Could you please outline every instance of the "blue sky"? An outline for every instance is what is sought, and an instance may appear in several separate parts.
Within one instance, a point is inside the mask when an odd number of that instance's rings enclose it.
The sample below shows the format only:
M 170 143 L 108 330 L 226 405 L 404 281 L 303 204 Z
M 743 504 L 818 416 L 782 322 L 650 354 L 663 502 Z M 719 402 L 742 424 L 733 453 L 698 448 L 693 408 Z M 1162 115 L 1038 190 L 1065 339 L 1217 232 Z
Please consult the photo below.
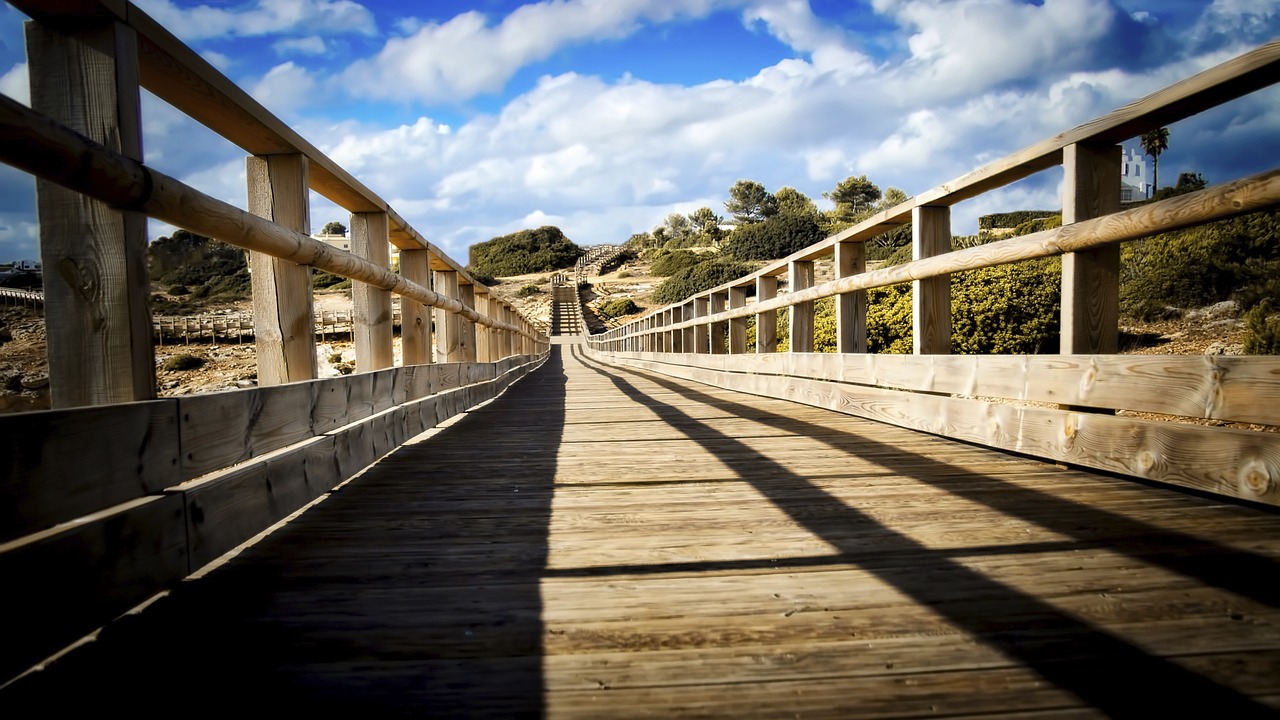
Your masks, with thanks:
M 617 243 L 660 223 L 667 214 L 709 206 L 722 215 L 728 188 L 738 179 L 756 179 L 772 190 L 791 185 L 816 200 L 850 174 L 916 194 L 1280 36 L 1280 11 L 1272 0 L 462 0 L 134 0 L 137 4 L 387 200 L 422 233 L 464 262 L 468 245 L 526 227 L 555 224 L 579 244 Z M 1171 127 L 1170 150 L 1161 158 L 1160 177 L 1168 185 L 1183 171 L 1201 172 L 1211 183 L 1270 168 L 1280 156 L 1280 91 L 1270 89 Z M 146 162 L 230 203 L 245 206 L 243 153 L 149 95 L 143 99 Z M 33 180 L 0 167 L 0 261 L 37 256 Z M 954 209 L 953 231 L 974 233 L 978 216 L 993 211 L 1059 207 L 1061 171 L 1052 170 Z M 20 13 L 4 4 L 0 9 L 0 92 L 24 101 L 27 96 Z M 311 208 L 315 230 L 330 220 L 347 221 L 345 213 L 317 196 Z M 153 222 L 153 238 L 172 229 Z

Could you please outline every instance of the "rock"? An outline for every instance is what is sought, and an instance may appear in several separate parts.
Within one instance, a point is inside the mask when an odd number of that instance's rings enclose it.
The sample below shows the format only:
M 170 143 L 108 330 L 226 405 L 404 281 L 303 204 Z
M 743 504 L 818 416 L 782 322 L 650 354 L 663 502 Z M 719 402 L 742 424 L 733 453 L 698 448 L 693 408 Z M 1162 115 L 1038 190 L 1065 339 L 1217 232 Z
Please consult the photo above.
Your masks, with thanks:
M 1220 342 L 1214 342 L 1204 352 L 1205 355 L 1214 355 L 1235 356 L 1244 355 L 1243 346 L 1239 344 L 1228 344 Z
M 38 374 L 36 375 L 24 376 L 21 380 L 21 385 L 24 390 L 38 390 L 48 387 L 49 383 L 49 379 L 47 374 Z

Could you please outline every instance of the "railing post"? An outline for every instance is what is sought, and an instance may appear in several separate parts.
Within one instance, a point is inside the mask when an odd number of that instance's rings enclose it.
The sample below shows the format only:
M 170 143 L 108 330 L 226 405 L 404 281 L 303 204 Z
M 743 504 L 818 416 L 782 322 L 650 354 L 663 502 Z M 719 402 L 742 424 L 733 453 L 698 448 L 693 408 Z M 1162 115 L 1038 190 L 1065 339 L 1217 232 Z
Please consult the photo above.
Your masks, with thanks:
M 44 286 L 47 346 L 52 404 L 55 409 L 152 399 L 156 394 L 147 257 L 146 218 L 140 213 L 118 211 L 51 182 L 37 178 L 37 205 Z M 31 108 L 131 159 L 142 160 L 137 38 L 133 30 L 120 22 L 108 22 L 67 36 L 33 21 L 25 24 Z
M 686 327 L 681 332 L 681 351 L 687 353 L 692 353 L 696 352 L 696 345 L 695 336 L 696 332 L 694 327 Z M 689 300 L 680 306 L 682 321 L 687 321 L 692 320 L 695 316 L 694 306 L 693 301 Z
M 853 292 L 837 295 L 835 304 L 837 337 L 837 353 L 867 353 L 866 327 L 867 295 L 865 289 Z M 836 278 L 850 277 L 865 272 L 865 244 L 861 242 L 838 242 L 835 247 Z
M 428 364 L 432 362 L 431 339 L 431 312 L 429 308 L 409 298 L 401 296 L 402 322 L 401 326 L 402 364 L 406 366 Z M 430 287 L 431 282 L 429 258 L 429 251 L 425 249 L 402 250 L 400 254 L 400 272 L 406 279 L 425 287 Z
M 693 352 L 700 353 L 710 353 L 710 326 L 701 320 L 708 315 L 709 297 L 705 296 L 694 297 L 694 317 L 698 322 L 694 329 L 694 347 Z
M 461 362 L 465 360 L 465 352 L 462 346 L 461 329 L 461 317 L 438 307 L 435 311 L 436 345 L 438 361 L 443 362 Z M 452 270 L 437 270 L 433 272 L 436 292 L 449 298 L 458 299 L 460 295 L 458 273 Z
M 776 309 L 756 314 L 756 352 L 761 354 L 777 352 L 777 323 L 778 313 Z M 778 281 L 776 276 L 767 276 L 763 275 L 756 278 L 756 293 L 757 303 L 763 302 L 774 299 L 777 294 Z
M 475 348 L 477 361 L 488 363 L 497 360 L 493 355 L 492 329 L 486 326 L 478 325 L 475 328 L 476 333 Z M 477 312 L 488 317 L 493 317 L 492 310 L 492 296 L 486 291 L 474 293 L 474 306 Z M 472 286 L 474 290 L 476 286 Z
M 669 334 L 670 351 L 674 353 L 679 353 L 683 351 L 683 342 L 684 330 L 671 330 Z M 683 321 L 683 306 L 675 306 L 667 310 L 669 324 L 674 325 Z
M 659 331 L 654 335 L 655 343 L 655 351 L 664 353 L 669 351 L 667 340 L 668 333 L 661 329 L 667 325 L 667 314 L 664 310 L 654 314 L 654 320 L 655 328 Z
M 950 276 L 942 276 L 913 281 L 913 354 L 949 354 L 951 345 Z M 950 252 L 951 241 L 950 222 L 950 208 L 945 206 L 926 206 L 913 208 L 913 260 L 918 260 Z
M 729 320 L 728 325 L 728 353 L 733 354 L 742 354 L 746 352 L 747 321 L 745 316 Z M 729 309 L 743 308 L 746 304 L 747 293 L 746 287 L 731 287 L 728 291 L 728 301 Z
M 476 347 L 476 342 L 477 325 L 471 320 L 461 316 L 454 316 L 458 319 L 459 335 L 459 351 L 463 362 L 475 362 L 477 358 Z M 465 305 L 473 310 L 475 309 L 475 301 L 474 284 L 459 284 L 457 297 Z
M 275 258 L 263 253 L 249 252 L 259 386 L 265 386 L 314 379 L 317 373 L 311 273 L 310 267 Z M 249 212 L 296 231 L 308 233 L 310 227 L 308 185 L 309 160 L 302 154 L 265 155 L 246 158 Z
M 790 306 L 790 335 L 789 352 L 812 352 L 814 345 L 814 304 L 811 300 Z M 814 286 L 814 266 L 812 261 L 791 261 L 789 265 L 788 290 L 793 293 Z
M 358 281 L 352 281 L 353 316 L 353 338 L 357 372 L 367 372 L 393 366 L 393 328 L 390 292 Z M 390 262 L 388 215 L 381 212 L 363 212 L 350 214 L 351 252 L 383 267 L 388 267 Z
M 728 323 L 724 321 L 710 323 L 710 353 L 715 354 L 727 354 L 727 337 Z M 726 292 L 714 292 L 709 295 L 709 314 L 714 315 L 726 310 Z
M 1111 244 L 1100 248 L 1065 254 L 1062 259 L 1061 333 L 1060 352 L 1064 354 L 1114 353 L 1118 351 L 1118 300 L 1120 244 Z M 1073 143 L 1063 149 L 1064 183 L 1062 224 L 1066 225 L 1116 212 L 1120 209 L 1120 183 L 1121 149 L 1118 145 Z

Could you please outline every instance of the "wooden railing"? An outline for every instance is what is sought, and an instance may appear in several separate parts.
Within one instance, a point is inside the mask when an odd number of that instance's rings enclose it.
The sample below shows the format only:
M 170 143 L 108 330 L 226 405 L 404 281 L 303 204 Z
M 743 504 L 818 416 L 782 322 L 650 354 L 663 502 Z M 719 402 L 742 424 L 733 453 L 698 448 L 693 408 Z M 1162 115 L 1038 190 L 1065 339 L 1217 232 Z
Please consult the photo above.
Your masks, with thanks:
M 1280 42 L 1274 42 L 917 196 L 754 273 L 588 339 L 589 351 L 599 358 L 737 390 L 788 399 L 1015 452 L 1264 503 L 1280 504 L 1280 433 L 1207 426 L 1226 422 L 1280 425 L 1280 357 L 1118 356 L 1118 276 L 1121 242 L 1273 207 L 1280 202 L 1280 169 L 1120 212 L 1120 142 L 1280 81 Z M 1057 255 L 1062 255 L 1061 356 L 950 356 L 950 273 Z M 950 209 L 952 205 L 1061 163 L 1064 169 L 1063 228 L 951 251 Z M 914 355 L 904 356 L 866 354 L 867 289 L 912 282 Z M 913 262 L 866 272 L 864 242 L 910 221 L 913 231 Z M 814 300 L 835 297 L 836 354 L 813 353 Z M 789 353 L 777 353 L 777 312 L 790 312 Z M 828 257 L 834 265 L 835 279 L 815 286 L 813 261 Z M 755 347 L 747 347 L 748 320 L 755 318 Z M 785 273 L 788 292 L 778 295 L 779 277 Z
M 0 160 L 36 175 L 53 410 L 0 417 L 5 459 L 0 466 L 0 575 L 6 587 L 0 683 L 196 570 L 326 493 L 413 436 L 500 393 L 544 361 L 550 344 L 542 330 L 470 278 L 462 266 L 428 242 L 379 197 L 270 113 L 140 10 L 127 2 L 86 0 L 62 3 L 17 0 L 11 4 L 31 16 L 26 31 L 32 91 L 30 108 L 0 95 Z M 157 400 L 145 233 L 147 216 L 250 250 L 259 386 L 254 389 Z M 247 151 L 248 212 L 213 198 L 142 163 L 139 89 L 144 88 Z M 318 380 L 310 271 L 314 267 L 352 279 L 356 375 Z M 309 237 L 309 189 L 351 211 L 352 253 Z M 403 367 L 392 367 L 392 292 L 401 296 Z M 389 271 L 389 242 L 400 248 L 400 273 Z

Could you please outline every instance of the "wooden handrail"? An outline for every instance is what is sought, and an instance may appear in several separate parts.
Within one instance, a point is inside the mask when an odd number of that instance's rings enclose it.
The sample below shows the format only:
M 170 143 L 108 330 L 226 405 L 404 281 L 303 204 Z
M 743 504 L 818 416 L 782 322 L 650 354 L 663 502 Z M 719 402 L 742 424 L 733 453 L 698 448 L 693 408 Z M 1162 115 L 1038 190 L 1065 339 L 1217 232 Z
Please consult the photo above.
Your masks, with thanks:
M 140 211 L 146 215 L 243 248 L 261 252 L 302 265 L 308 265 L 392 292 L 492 328 L 511 331 L 543 344 L 545 339 L 520 327 L 482 315 L 458 300 L 439 294 L 361 257 L 259 217 L 203 193 L 175 179 L 93 142 L 7 97 L 0 95 L 0 161 L 104 202 L 114 208 Z
M 1021 261 L 1055 256 L 1142 238 L 1156 232 L 1166 232 L 1242 215 L 1280 204 L 1280 167 L 1257 175 L 1079 223 L 963 249 L 937 256 L 837 279 L 747 306 L 665 326 L 659 330 L 642 328 L 608 339 L 612 340 L 643 336 L 754 315 L 842 294 Z M 740 281 L 722 288 L 740 287 Z

